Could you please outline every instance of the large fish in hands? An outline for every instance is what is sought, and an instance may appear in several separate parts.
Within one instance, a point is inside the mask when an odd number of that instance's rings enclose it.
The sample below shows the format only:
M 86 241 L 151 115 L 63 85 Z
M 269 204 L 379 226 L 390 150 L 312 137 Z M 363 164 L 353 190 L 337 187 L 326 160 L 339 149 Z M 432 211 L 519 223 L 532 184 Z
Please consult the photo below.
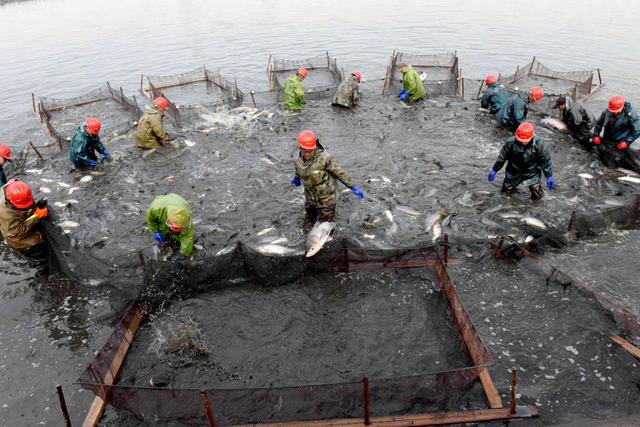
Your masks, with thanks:
M 330 237 L 331 233 L 335 228 L 335 222 L 316 222 L 315 224 L 307 236 L 306 245 L 306 257 L 311 257 L 315 255 L 320 250 Z

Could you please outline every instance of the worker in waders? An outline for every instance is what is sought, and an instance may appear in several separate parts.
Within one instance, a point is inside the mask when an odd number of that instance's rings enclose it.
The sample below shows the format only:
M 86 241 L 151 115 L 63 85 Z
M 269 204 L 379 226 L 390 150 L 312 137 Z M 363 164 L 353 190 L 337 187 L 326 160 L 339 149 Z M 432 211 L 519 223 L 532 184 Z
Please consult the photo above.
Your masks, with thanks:
M 165 195 L 157 196 L 150 205 L 147 211 L 146 216 L 147 228 L 151 232 L 156 243 L 160 246 L 165 246 L 173 248 L 179 248 L 179 252 L 175 254 L 174 259 L 184 259 L 192 255 L 194 242 L 194 226 L 192 220 L 191 211 L 188 202 L 177 194 L 171 193 Z
M 515 192 L 518 185 L 524 182 L 529 189 L 533 200 L 538 200 L 542 198 L 544 193 L 541 184 L 541 175 L 543 171 L 547 179 L 547 186 L 549 190 L 554 190 L 555 184 L 552 174 L 552 163 L 549 154 L 540 138 L 535 133 L 533 125 L 528 122 L 523 122 L 515 132 L 515 136 L 510 138 L 506 141 L 499 154 L 496 161 L 488 175 L 488 181 L 492 183 L 498 171 L 507 163 L 505 179 L 501 191 L 509 195 Z
M 308 75 L 308 70 L 302 67 L 298 69 L 296 74 L 289 77 L 285 82 L 283 87 L 284 95 L 284 108 L 291 111 L 299 111 L 303 110 L 305 102 L 305 97 L 304 88 L 302 82 Z
M 508 97 L 508 92 L 504 85 L 499 83 L 498 82 L 496 77 L 492 75 L 487 75 L 485 81 L 486 89 L 481 99 L 481 108 L 487 109 L 490 113 L 495 115 L 507 101 Z
M 590 141 L 592 134 L 595 121 L 594 115 L 584 107 L 582 103 L 578 101 L 573 101 L 569 96 L 560 96 L 556 102 L 556 106 L 559 110 L 561 120 L 567 125 L 567 128 L 574 139 L 585 147 L 590 147 Z
M 3 187 L 0 196 L 0 232 L 6 244 L 10 247 L 17 250 L 29 258 L 42 259 L 46 257 L 45 237 L 41 231 L 39 221 L 48 216 L 48 211 L 46 199 L 35 204 L 30 187 L 26 183 L 16 180 L 12 180 Z
M 402 63 L 397 66 L 402 75 L 403 88 L 398 95 L 401 101 L 412 101 L 416 102 L 422 100 L 425 96 L 425 90 L 421 79 L 415 69 L 407 64 Z
M 0 144 L 0 186 L 7 184 L 7 179 L 4 171 L 4 167 L 5 163 L 11 161 L 11 153 L 9 147 L 3 144 Z
M 164 131 L 164 113 L 168 107 L 168 101 L 163 97 L 158 97 L 153 100 L 153 106 L 146 106 L 144 110 L 143 114 L 138 122 L 136 130 L 136 143 L 137 147 L 145 149 L 152 149 L 162 146 L 164 143 L 176 139 Z
M 346 79 L 340 84 L 331 104 L 335 106 L 339 106 L 347 108 L 351 108 L 357 105 L 360 97 L 359 86 L 362 76 L 359 71 L 355 71 Z
M 497 113 L 496 116 L 498 123 L 501 127 L 509 130 L 514 131 L 526 120 L 529 104 L 538 102 L 544 97 L 544 90 L 539 87 L 533 87 L 529 89 L 526 99 L 519 94 L 515 94 L 508 98 L 507 100 Z
M 87 117 L 83 126 L 78 127 L 70 145 L 70 160 L 76 168 L 84 169 L 87 168 L 95 168 L 98 160 L 96 152 L 101 154 L 104 159 L 110 159 L 110 154 L 101 142 L 99 135 L 101 124 L 97 118 Z
M 325 222 L 334 221 L 337 201 L 339 196 L 337 180 L 341 181 L 347 187 L 361 200 L 364 196 L 362 190 L 353 184 L 350 177 L 342 170 L 333 156 L 324 150 L 311 130 L 304 130 L 299 134 L 297 141 L 300 149 L 294 159 L 295 176 L 290 184 L 297 186 L 304 185 L 305 203 L 306 214 L 303 228 L 307 229 L 313 226 L 316 221 Z
M 640 160 L 637 155 L 630 147 L 633 142 L 640 136 L 640 119 L 630 103 L 625 101 L 622 96 L 613 96 L 608 103 L 608 109 L 602 112 L 595 124 L 592 141 L 597 147 L 600 158 L 607 166 L 619 166 L 640 171 Z

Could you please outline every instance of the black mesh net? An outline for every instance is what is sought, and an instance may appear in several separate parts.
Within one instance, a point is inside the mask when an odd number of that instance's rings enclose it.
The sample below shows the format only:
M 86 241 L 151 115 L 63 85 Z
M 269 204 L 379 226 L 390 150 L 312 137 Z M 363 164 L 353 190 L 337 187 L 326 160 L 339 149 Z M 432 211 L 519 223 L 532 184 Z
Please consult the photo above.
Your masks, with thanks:
M 426 77 L 423 81 L 423 83 L 427 97 L 448 96 L 461 96 L 461 78 L 458 63 L 458 58 L 455 52 L 448 53 L 421 55 L 398 52 L 394 52 L 390 59 L 385 80 L 385 91 L 390 90 L 393 94 L 402 84 L 402 74 L 398 68 L 399 64 L 406 64 L 411 66 L 420 74 L 424 73 Z
M 325 54 L 314 57 L 301 60 L 292 60 L 280 59 L 273 57 L 270 58 L 267 70 L 272 90 L 282 90 L 285 80 L 296 73 L 298 68 L 303 67 L 310 71 L 304 81 L 305 93 L 312 98 L 327 95 L 333 95 L 333 91 L 340 83 L 343 79 L 343 73 L 338 67 L 336 59 L 332 58 L 327 52 Z

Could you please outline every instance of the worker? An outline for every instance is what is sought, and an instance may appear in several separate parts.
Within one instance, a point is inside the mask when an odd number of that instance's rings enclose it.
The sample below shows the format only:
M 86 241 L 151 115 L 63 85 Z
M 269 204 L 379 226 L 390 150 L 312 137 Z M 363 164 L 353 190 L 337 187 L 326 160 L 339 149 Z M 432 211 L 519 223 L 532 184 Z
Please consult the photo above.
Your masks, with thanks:
M 175 255 L 174 259 L 183 259 L 190 256 L 193 252 L 194 238 L 194 226 L 192 220 L 191 211 L 188 202 L 177 194 L 172 193 L 164 195 L 158 196 L 153 200 L 148 209 L 146 215 L 147 228 L 153 235 L 155 242 L 159 245 L 167 245 L 170 247 L 179 247 L 179 252 Z
M 360 95 L 359 90 L 359 85 L 362 76 L 359 71 L 355 71 L 345 80 L 341 82 L 333 99 L 332 105 L 341 106 L 347 108 L 351 108 L 358 104 Z
M 304 183 L 305 204 L 306 214 L 303 228 L 310 228 L 317 221 L 326 222 L 334 220 L 339 192 L 336 180 L 340 181 L 352 191 L 359 199 L 363 199 L 364 194 L 358 186 L 354 186 L 349 176 L 342 170 L 333 156 L 326 151 L 319 143 L 314 133 L 310 130 L 303 130 L 297 138 L 299 151 L 294 160 L 295 176 L 291 182 L 292 185 L 299 186 Z
M 399 96 L 400 100 L 404 101 L 408 100 L 413 101 L 419 101 L 423 99 L 425 95 L 424 87 L 420 77 L 414 68 L 404 63 L 398 64 L 398 68 L 402 75 L 403 89 L 400 91 Z
M 640 136 L 640 119 L 630 103 L 625 101 L 622 96 L 613 96 L 609 101 L 607 110 L 603 111 L 595 124 L 592 141 L 598 148 L 599 155 L 603 162 L 608 166 L 620 166 L 640 171 L 640 161 L 637 154 L 630 149 L 631 144 Z
M 518 185 L 523 182 L 529 188 L 532 200 L 538 200 L 543 197 L 543 190 L 540 183 L 542 171 L 547 179 L 547 186 L 550 191 L 556 187 L 552 174 L 552 164 L 550 156 L 541 139 L 535 133 L 533 125 L 528 122 L 522 122 L 513 136 L 506 141 L 499 154 L 496 161 L 488 175 L 488 181 L 493 182 L 497 173 L 507 161 L 506 173 L 501 192 L 509 195 L 515 192 Z
M 497 113 L 496 118 L 501 127 L 514 131 L 526 120 L 529 104 L 538 102 L 544 95 L 544 90 L 539 87 L 533 87 L 528 90 L 527 98 L 524 100 L 520 94 L 515 94 L 508 98 L 507 100 Z
M 48 216 L 48 210 L 46 199 L 35 204 L 31 189 L 26 183 L 16 180 L 12 180 L 3 187 L 0 196 L 0 232 L 6 244 L 30 258 L 43 259 L 46 253 L 45 237 L 39 229 L 39 220 Z
M 485 79 L 485 84 L 487 88 L 481 99 L 481 108 L 488 109 L 490 113 L 495 115 L 507 101 L 508 97 L 508 92 L 503 84 L 498 83 L 496 77 L 492 75 L 488 75 Z
M 307 69 L 303 67 L 297 69 L 296 75 L 291 75 L 285 82 L 283 87 L 284 95 L 284 108 L 293 111 L 300 111 L 303 109 L 305 102 L 305 97 L 304 88 L 302 82 L 308 75 Z
M 158 97 L 153 100 L 153 106 L 146 106 L 144 110 L 143 114 L 138 122 L 136 130 L 136 144 L 138 148 L 149 149 L 160 147 L 163 143 L 176 139 L 164 131 L 164 113 L 168 107 L 168 102 L 166 98 L 162 97 Z
M 78 127 L 70 145 L 70 161 L 78 168 L 95 168 L 97 164 L 97 160 L 96 151 L 102 155 L 104 159 L 110 159 L 110 154 L 100 140 L 99 134 L 101 127 L 101 123 L 97 118 L 87 117 L 83 126 Z
M 0 144 L 0 187 L 5 185 L 7 182 L 6 176 L 4 171 L 4 167 L 5 163 L 11 161 L 11 153 L 9 147 L 3 144 Z
M 561 120 L 566 124 L 569 131 L 574 139 L 587 147 L 592 136 L 592 131 L 594 126 L 595 118 L 593 114 L 583 106 L 581 102 L 577 101 L 573 101 L 569 96 L 560 96 L 556 102 L 556 106 L 559 110 Z

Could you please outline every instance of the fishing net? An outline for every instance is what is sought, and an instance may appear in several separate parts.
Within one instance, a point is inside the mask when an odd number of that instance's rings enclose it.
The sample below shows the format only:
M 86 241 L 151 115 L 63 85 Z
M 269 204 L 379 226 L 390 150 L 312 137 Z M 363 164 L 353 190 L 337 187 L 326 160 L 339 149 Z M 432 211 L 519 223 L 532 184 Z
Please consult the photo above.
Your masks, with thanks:
M 270 57 L 267 69 L 270 85 L 273 90 L 282 90 L 286 79 L 296 74 L 298 68 L 302 67 L 306 68 L 309 72 L 303 83 L 306 95 L 313 97 L 316 96 L 333 95 L 333 91 L 340 83 L 343 79 L 343 73 L 338 67 L 336 59 L 332 58 L 327 52 L 325 54 L 310 58 L 301 60 L 287 60 Z
M 461 96 L 463 89 L 462 81 L 458 63 L 458 58 L 455 52 L 438 54 L 418 55 L 399 52 L 394 52 L 390 59 L 385 80 L 384 91 L 389 90 L 394 93 L 402 86 L 402 74 L 398 68 L 398 65 L 403 64 L 411 65 L 419 74 L 426 73 L 426 78 L 423 83 L 427 97 L 448 96 Z

